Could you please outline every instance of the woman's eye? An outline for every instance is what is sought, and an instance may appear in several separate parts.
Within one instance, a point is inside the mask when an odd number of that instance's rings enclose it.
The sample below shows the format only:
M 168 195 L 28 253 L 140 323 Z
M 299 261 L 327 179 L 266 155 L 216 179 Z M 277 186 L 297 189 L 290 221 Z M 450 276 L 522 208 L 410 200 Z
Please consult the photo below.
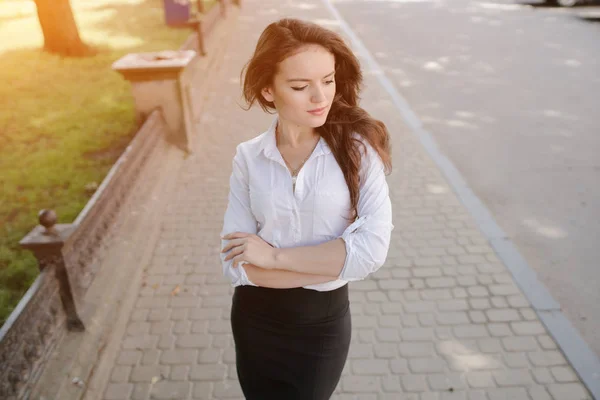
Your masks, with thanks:
M 324 83 L 328 85 L 333 83 L 335 81 L 333 80 L 329 80 Z
M 296 91 L 300 91 L 304 90 L 307 86 L 303 86 L 305 87 L 292 87 L 292 89 Z

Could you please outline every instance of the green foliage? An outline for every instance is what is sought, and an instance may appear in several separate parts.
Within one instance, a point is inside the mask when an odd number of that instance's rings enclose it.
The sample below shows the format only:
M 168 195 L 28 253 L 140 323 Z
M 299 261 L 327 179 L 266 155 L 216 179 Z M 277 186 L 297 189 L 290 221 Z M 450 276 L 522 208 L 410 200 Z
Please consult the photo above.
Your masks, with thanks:
M 85 186 L 91 183 L 100 183 L 130 141 L 135 131 L 134 109 L 129 83 L 111 69 L 111 63 L 128 53 L 179 48 L 190 33 L 188 29 L 170 29 L 165 24 L 161 0 L 98 0 L 94 2 L 71 0 L 82 39 L 99 50 L 95 56 L 84 58 L 63 58 L 41 51 L 43 42 L 38 27 L 27 36 L 37 15 L 29 9 L 15 11 L 13 20 L 9 8 L 20 2 L 0 1 L 0 10 L 4 23 L 0 25 L 0 148 L 0 325 L 4 322 L 38 274 L 38 266 L 32 254 L 21 249 L 18 243 L 36 224 L 38 211 L 48 207 L 57 211 L 61 223 L 73 222 L 92 194 Z M 23 35 L 17 37 L 11 34 L 21 23 Z

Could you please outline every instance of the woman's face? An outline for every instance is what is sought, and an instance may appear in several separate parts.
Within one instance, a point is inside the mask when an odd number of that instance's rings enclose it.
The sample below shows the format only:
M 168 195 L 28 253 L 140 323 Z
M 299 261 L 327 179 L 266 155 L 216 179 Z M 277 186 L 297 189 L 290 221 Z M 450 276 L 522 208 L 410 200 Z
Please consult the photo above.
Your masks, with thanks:
M 273 102 L 281 119 L 298 126 L 314 128 L 321 126 L 325 123 L 336 91 L 335 76 L 335 60 L 333 54 L 319 45 L 306 45 L 295 54 L 283 60 L 280 64 L 272 86 L 263 89 L 262 94 L 267 101 Z

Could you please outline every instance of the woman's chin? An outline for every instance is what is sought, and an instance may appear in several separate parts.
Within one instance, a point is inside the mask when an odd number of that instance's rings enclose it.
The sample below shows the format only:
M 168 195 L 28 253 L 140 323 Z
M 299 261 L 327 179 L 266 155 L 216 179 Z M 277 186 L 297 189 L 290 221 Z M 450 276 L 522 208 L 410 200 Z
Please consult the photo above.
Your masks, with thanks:
M 322 126 L 326 123 L 328 115 L 328 113 L 324 113 L 324 114 L 316 116 L 311 115 L 309 120 L 307 124 L 309 126 L 312 128 L 317 128 Z

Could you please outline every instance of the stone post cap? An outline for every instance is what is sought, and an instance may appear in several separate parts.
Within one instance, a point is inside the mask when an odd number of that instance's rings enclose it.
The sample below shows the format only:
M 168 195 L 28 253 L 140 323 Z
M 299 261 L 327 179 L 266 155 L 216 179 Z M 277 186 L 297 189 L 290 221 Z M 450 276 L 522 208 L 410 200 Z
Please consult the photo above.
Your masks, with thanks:
M 45 210 L 41 210 L 38 214 L 39 223 L 46 228 L 47 231 L 52 231 L 52 230 L 56 224 L 57 220 L 57 215 L 55 211 L 53 210 L 47 209 L 43 209 Z
M 148 80 L 171 79 L 175 79 L 179 73 L 189 64 L 193 61 L 197 54 L 195 50 L 168 50 L 164 51 L 139 53 L 130 53 L 124 56 L 112 64 L 112 69 L 120 73 L 128 80 Z
M 62 245 L 68 238 L 73 231 L 75 227 L 73 224 L 56 224 L 57 220 L 57 216 L 55 210 L 41 210 L 38 215 L 39 222 L 40 224 L 30 231 L 19 243 L 23 248 L 31 250 L 40 250 L 53 248 L 58 245 Z

